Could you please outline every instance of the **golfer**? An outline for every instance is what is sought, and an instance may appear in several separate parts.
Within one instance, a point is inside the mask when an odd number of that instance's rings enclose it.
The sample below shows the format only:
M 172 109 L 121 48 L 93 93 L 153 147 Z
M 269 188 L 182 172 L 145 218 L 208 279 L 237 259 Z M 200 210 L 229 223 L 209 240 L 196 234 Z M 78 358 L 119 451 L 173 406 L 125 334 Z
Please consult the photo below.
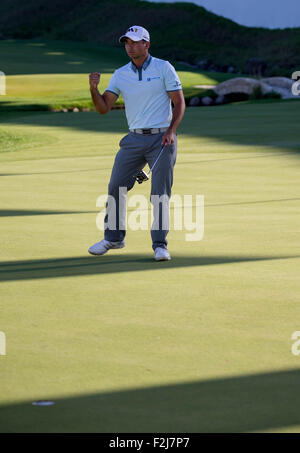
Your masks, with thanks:
M 100 74 L 96 72 L 90 73 L 89 78 L 91 95 L 96 109 L 100 114 L 108 113 L 121 93 L 125 102 L 125 110 L 129 128 L 129 133 L 120 140 L 120 148 L 115 159 L 108 188 L 108 195 L 114 199 L 116 210 L 116 221 L 114 226 L 109 220 L 110 210 L 107 202 L 104 229 L 104 239 L 89 247 L 89 253 L 96 255 L 103 255 L 110 249 L 116 249 L 125 247 L 124 239 L 126 232 L 124 223 L 121 218 L 124 214 L 124 209 L 120 212 L 120 203 L 126 206 L 126 195 L 128 190 L 132 189 L 136 181 L 135 177 L 144 167 L 148 163 L 151 169 L 163 147 L 162 152 L 152 171 L 151 192 L 151 203 L 155 195 L 169 200 L 173 181 L 173 169 L 175 164 L 177 152 L 177 141 L 176 130 L 182 119 L 185 109 L 185 103 L 180 80 L 173 66 L 167 61 L 149 55 L 150 39 L 148 31 L 140 26 L 132 26 L 119 39 L 120 43 L 125 43 L 125 49 L 131 61 L 127 64 L 114 71 L 108 86 L 102 96 L 97 89 L 100 79 Z M 154 220 L 151 229 L 152 245 L 155 261 L 171 260 L 167 247 L 168 221 L 163 218 L 161 205 L 158 209 L 154 209 Z M 125 188 L 126 194 L 120 196 L 120 188 Z M 171 100 L 175 106 L 172 112 Z

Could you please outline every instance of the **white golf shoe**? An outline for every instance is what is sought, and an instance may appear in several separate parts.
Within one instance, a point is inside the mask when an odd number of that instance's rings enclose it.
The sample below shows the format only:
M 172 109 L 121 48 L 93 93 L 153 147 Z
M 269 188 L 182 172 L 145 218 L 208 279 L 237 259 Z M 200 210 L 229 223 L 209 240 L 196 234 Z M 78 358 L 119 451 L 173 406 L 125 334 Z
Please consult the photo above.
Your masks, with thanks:
M 106 253 L 109 249 L 119 249 L 125 247 L 125 241 L 115 242 L 108 241 L 104 239 L 99 242 L 98 242 L 91 246 L 88 250 L 89 253 L 93 255 L 102 255 Z
M 155 250 L 155 257 L 154 257 L 156 261 L 164 261 L 171 260 L 171 257 L 167 249 L 159 247 L 158 246 Z

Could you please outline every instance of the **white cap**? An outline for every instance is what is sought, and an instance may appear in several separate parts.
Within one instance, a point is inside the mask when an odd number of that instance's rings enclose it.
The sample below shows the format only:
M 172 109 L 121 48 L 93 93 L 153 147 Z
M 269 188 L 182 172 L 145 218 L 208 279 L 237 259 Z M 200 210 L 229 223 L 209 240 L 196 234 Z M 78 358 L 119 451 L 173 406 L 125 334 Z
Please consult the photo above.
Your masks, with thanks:
M 150 42 L 150 36 L 148 31 L 144 28 L 140 26 L 135 25 L 127 29 L 126 33 L 119 38 L 119 43 L 123 42 L 126 37 L 130 38 L 131 40 L 136 41 L 144 40 Z

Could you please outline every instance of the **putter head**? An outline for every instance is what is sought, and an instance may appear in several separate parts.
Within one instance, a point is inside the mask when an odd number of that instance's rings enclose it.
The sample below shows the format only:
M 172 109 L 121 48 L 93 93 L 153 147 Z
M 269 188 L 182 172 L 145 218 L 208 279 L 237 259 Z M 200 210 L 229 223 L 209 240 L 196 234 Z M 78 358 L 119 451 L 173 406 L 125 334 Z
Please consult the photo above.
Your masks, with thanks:
M 140 184 L 144 181 L 150 180 L 149 179 L 149 177 L 144 170 L 140 171 L 135 177 L 136 181 Z

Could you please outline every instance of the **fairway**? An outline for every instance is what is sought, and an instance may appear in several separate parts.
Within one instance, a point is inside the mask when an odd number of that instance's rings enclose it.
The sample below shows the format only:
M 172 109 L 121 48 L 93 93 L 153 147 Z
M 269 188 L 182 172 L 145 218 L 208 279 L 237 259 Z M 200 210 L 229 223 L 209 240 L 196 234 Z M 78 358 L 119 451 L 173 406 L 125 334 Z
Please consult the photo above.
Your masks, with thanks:
M 88 84 L 88 74 L 95 71 L 101 72 L 100 89 L 101 93 L 105 90 L 112 74 L 116 68 L 128 63 L 128 58 L 122 45 L 118 47 L 96 46 L 91 43 L 48 40 L 0 40 L 0 70 L 6 74 L 6 96 L 0 98 L 0 104 L 2 112 L 18 110 L 51 110 L 61 108 L 89 108 L 93 107 Z M 194 87 L 198 85 L 214 85 L 219 82 L 232 78 L 235 74 L 212 73 L 191 69 L 173 61 L 182 82 L 185 96 L 194 96 L 206 90 Z M 117 104 L 123 104 L 122 95 L 117 99 Z
M 124 111 L 113 111 L 104 117 L 92 112 L 67 113 L 33 112 L 1 117 L 0 132 L 1 237 L 0 292 L 1 315 L 0 330 L 6 335 L 6 355 L 0 355 L 1 385 L 0 432 L 232 432 L 239 431 L 300 432 L 299 397 L 300 357 L 292 354 L 292 333 L 300 330 L 299 317 L 300 147 L 299 124 L 300 102 L 243 104 L 206 108 L 188 108 L 178 133 L 178 155 L 172 194 L 202 194 L 205 198 L 205 228 L 203 240 L 196 242 L 185 242 L 186 231 L 171 230 L 168 237 L 172 262 L 154 263 L 149 231 L 127 231 L 126 248 L 99 257 L 89 256 L 87 247 L 103 237 L 96 227 L 97 197 L 106 193 L 110 172 L 119 141 L 127 132 Z M 145 183 L 128 193 L 149 195 L 150 183 Z M 48 407 L 32 407 L 32 401 L 54 400 L 55 405 Z

